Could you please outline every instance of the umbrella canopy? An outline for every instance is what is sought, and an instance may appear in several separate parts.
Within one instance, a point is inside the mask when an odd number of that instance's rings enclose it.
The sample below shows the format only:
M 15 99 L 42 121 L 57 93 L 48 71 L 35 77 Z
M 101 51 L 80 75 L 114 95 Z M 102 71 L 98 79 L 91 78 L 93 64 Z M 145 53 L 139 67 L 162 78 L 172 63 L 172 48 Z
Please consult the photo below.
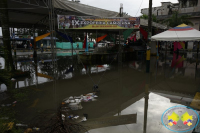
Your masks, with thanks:
M 187 25 L 183 24 L 182 24 L 178 26 L 161 33 L 151 37 L 151 40 L 154 41 L 200 41 L 200 31 L 197 30 Z

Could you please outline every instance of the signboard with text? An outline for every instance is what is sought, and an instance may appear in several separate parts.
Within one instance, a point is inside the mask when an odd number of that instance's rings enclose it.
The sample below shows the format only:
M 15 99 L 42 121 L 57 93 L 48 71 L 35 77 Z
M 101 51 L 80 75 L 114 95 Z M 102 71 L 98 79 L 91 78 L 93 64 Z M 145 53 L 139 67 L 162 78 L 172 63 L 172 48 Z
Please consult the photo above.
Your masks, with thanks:
M 119 18 L 103 18 L 91 16 L 75 16 L 63 15 L 59 15 L 57 16 L 58 22 L 58 29 L 139 29 L 140 23 L 140 18 L 138 17 Z
M 22 39 L 31 39 L 31 35 L 19 35 L 19 38 Z

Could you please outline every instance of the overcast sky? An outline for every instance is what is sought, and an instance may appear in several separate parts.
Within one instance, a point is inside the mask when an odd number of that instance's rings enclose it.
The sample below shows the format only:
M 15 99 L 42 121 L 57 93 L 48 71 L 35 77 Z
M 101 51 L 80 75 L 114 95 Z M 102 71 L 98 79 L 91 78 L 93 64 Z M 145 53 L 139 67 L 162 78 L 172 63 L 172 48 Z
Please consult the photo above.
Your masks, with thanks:
M 91 6 L 98 7 L 100 8 L 109 10 L 119 12 L 120 3 L 123 3 L 124 12 L 125 12 L 134 17 L 137 16 L 141 15 L 141 13 L 140 13 L 142 8 L 148 8 L 149 6 L 149 0 L 80 0 L 82 4 L 90 5 Z M 161 6 L 161 2 L 169 2 L 176 3 L 179 1 L 177 0 L 153 0 L 153 7 L 160 6 Z M 0 27 L 0 36 L 2 36 L 2 32 Z M 141 8 L 140 6 L 141 4 Z
M 138 16 L 142 14 L 140 12 L 142 8 L 148 8 L 149 6 L 149 0 L 80 0 L 81 3 L 83 4 L 90 5 L 96 7 L 113 11 L 115 11 L 119 12 L 120 3 L 123 3 L 124 12 L 125 12 L 134 17 L 135 17 L 137 13 L 137 17 Z M 178 3 L 178 0 L 153 0 L 153 7 L 160 6 L 161 6 L 161 2 L 167 2 Z M 143 3 L 141 2 L 143 1 Z M 140 4 L 142 3 L 142 5 Z M 140 6 L 141 5 L 141 8 Z

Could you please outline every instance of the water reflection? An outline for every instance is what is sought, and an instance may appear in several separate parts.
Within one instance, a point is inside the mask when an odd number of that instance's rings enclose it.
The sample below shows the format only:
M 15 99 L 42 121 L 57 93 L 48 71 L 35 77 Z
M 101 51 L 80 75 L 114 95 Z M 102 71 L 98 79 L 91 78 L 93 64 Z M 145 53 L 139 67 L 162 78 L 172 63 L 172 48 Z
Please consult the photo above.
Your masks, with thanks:
M 8 90 L 7 89 L 7 88 L 5 84 L 0 84 L 0 93 Z
M 94 83 L 99 83 L 100 94 L 96 102 L 82 103 L 83 109 L 74 112 L 78 115 L 88 114 L 88 120 L 91 120 L 103 118 L 111 118 L 115 116 L 124 116 L 132 114 L 136 114 L 136 123 L 129 122 L 113 124 L 113 126 L 95 129 L 90 129 L 90 133 L 120 132 L 127 133 L 125 132 L 141 133 L 145 132 L 150 133 L 173 133 L 166 129 L 161 123 L 161 118 L 162 114 L 166 109 L 176 105 L 183 105 L 190 106 L 195 94 L 200 90 L 199 78 L 199 65 L 195 58 L 195 54 L 188 53 L 184 54 L 170 54 L 169 51 L 166 55 L 161 53 L 158 61 L 156 57 L 151 57 L 150 66 L 150 73 L 146 75 L 146 61 L 140 60 L 124 61 L 121 70 L 119 77 L 118 64 L 114 63 L 109 65 L 108 61 L 95 64 L 93 63 L 81 64 L 77 59 L 76 55 L 74 55 L 73 59 L 69 56 L 61 56 L 57 57 L 56 77 L 56 94 L 53 88 L 55 84 L 52 79 L 38 76 L 36 79 L 33 62 L 29 57 L 20 57 L 17 64 L 18 68 L 25 71 L 27 70 L 31 70 L 31 77 L 17 79 L 13 81 L 15 89 L 23 88 L 30 89 L 29 88 L 34 90 L 27 103 L 21 103 L 23 110 L 20 106 L 15 109 L 20 112 L 19 117 L 20 121 L 28 122 L 34 117 L 47 109 L 52 109 L 52 98 L 56 96 L 56 103 L 59 104 L 67 97 L 74 96 L 78 96 L 84 94 L 91 93 Z M 53 69 L 51 55 L 42 55 L 38 57 L 38 62 L 37 67 L 38 73 L 49 76 L 53 76 Z M 3 90 L 5 86 L 1 83 L 1 90 Z M 28 116 L 25 119 L 24 116 Z
M 108 64 L 104 64 L 104 65 L 88 66 L 87 65 L 83 67 L 85 68 L 82 69 L 82 74 L 92 73 L 90 74 L 94 73 L 97 73 L 104 72 L 108 70 L 110 70 L 110 66 Z
M 0 69 L 4 69 L 5 63 L 5 62 L 4 58 L 0 57 Z

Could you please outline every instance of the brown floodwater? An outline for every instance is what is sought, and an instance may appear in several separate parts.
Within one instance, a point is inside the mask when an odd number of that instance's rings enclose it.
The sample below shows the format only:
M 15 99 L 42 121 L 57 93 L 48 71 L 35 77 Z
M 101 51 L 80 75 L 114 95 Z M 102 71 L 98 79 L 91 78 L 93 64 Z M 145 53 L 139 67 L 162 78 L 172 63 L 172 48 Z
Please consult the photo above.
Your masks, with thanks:
M 149 73 L 146 72 L 146 66 L 145 56 L 123 61 L 120 66 L 114 56 L 109 58 L 105 62 L 103 61 L 94 63 L 88 60 L 77 60 L 77 56 L 73 56 L 73 61 L 69 54 L 60 55 L 56 57 L 56 70 L 53 72 L 52 58 L 51 54 L 42 54 L 38 56 L 37 72 L 47 76 L 36 76 L 35 75 L 35 68 L 33 65 L 32 55 L 18 56 L 18 60 L 17 67 L 23 71 L 30 70 L 32 74 L 28 77 L 15 79 L 13 82 L 13 90 L 19 90 L 24 91 L 28 94 L 26 100 L 17 102 L 14 108 L 17 113 L 16 118 L 24 124 L 28 124 L 35 120 L 42 113 L 46 113 L 50 110 L 55 112 L 64 99 L 68 98 L 71 96 L 79 96 L 94 92 L 93 91 L 93 86 L 98 84 L 99 90 L 95 99 L 96 100 L 81 102 L 82 109 L 72 110 L 71 113 L 80 116 L 76 121 L 80 122 L 82 117 L 87 113 L 87 121 L 82 123 L 87 126 L 89 125 L 89 133 L 142 133 L 146 130 L 146 133 L 173 133 L 162 124 L 161 118 L 164 111 L 171 107 L 178 105 L 184 105 L 190 107 L 196 93 L 200 91 L 200 67 L 199 63 L 196 63 L 196 57 L 195 53 L 186 53 L 178 55 L 172 54 L 168 52 L 166 56 L 161 53 L 159 59 L 152 55 L 150 62 Z M 16 100 L 7 93 L 7 89 L 5 85 L 1 84 L 0 93 L 1 96 L 0 100 L 2 106 L 8 104 L 11 100 Z M 4 66 L 4 60 L 0 58 L 1 65 Z M 199 113 L 198 107 L 191 107 Z M 56 81 L 48 77 L 48 76 L 55 77 Z M 195 131 L 200 131 L 196 127 Z M 192 133 L 192 130 L 187 132 Z

